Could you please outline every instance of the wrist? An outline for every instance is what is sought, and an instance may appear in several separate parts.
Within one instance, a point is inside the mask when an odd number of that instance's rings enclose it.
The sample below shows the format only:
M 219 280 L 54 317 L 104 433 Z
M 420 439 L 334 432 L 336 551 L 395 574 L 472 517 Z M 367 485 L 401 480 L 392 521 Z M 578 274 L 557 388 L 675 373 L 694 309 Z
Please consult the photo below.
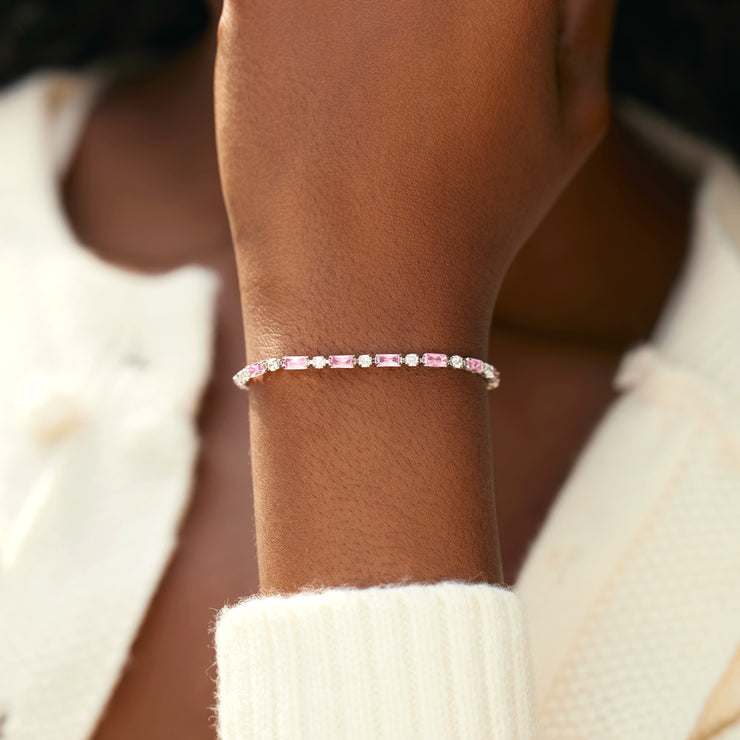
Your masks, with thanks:
M 312 300 L 303 302 L 292 300 L 276 308 L 275 301 L 264 301 L 257 310 L 246 309 L 244 325 L 247 355 L 250 361 L 287 355 L 306 355 L 400 353 L 440 352 L 451 355 L 485 358 L 488 352 L 488 324 L 477 318 L 473 319 L 461 315 L 460 311 L 445 311 L 440 306 L 411 307 L 399 301 L 385 308 L 355 301 L 351 304 L 328 298 L 317 308 L 305 305 Z
M 387 265 L 377 260 L 372 264 L 334 252 L 309 259 L 301 257 L 284 266 L 274 261 L 240 259 L 242 305 L 247 352 L 249 359 L 295 354 L 403 352 L 434 351 L 486 358 L 494 302 L 500 281 L 477 280 L 460 270 L 434 268 L 423 260 L 410 257 L 408 251 Z

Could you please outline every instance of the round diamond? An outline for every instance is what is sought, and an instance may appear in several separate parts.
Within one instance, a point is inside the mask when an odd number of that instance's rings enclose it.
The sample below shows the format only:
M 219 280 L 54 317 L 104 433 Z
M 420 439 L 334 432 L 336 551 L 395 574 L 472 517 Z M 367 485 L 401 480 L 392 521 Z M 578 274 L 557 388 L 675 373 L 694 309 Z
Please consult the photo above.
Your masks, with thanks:
M 464 360 L 462 356 L 454 355 L 449 358 L 449 365 L 460 370 L 463 366 Z
M 271 371 L 277 371 L 281 366 L 281 358 L 269 358 L 265 363 L 266 368 Z
M 414 353 L 410 353 L 405 355 L 404 359 L 404 363 L 408 366 L 413 367 L 418 365 L 420 360 L 419 355 Z
M 484 363 L 483 375 L 485 378 L 491 380 L 494 376 L 494 370 L 492 366 L 486 363 L 485 365 Z
M 309 364 L 316 368 L 320 369 L 326 366 L 328 359 L 324 356 L 313 356 L 310 361 Z
M 361 354 L 357 359 L 357 364 L 361 367 L 365 368 L 370 367 L 373 363 L 373 359 L 371 355 L 365 354 Z
M 246 385 L 250 377 L 248 368 L 245 367 L 234 375 L 233 378 L 234 383 L 238 386 Z

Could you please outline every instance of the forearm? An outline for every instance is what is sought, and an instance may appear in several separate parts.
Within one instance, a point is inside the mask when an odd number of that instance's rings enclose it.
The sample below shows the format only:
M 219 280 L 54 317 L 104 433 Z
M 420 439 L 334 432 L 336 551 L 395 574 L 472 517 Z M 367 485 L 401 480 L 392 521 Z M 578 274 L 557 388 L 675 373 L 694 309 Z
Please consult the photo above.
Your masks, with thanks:
M 273 373 L 250 384 L 251 442 L 260 580 L 262 590 L 295 591 L 302 586 L 371 585 L 404 581 L 424 582 L 455 578 L 496 581 L 500 578 L 493 491 L 487 390 L 481 378 L 453 369 L 402 368 L 328 369 Z M 432 351 L 486 358 L 493 290 L 483 291 L 472 274 L 491 261 L 480 244 L 480 258 L 463 271 L 455 263 L 461 253 L 470 254 L 474 236 L 435 219 L 433 204 L 416 193 L 415 207 L 382 181 L 369 186 L 372 175 L 361 163 L 329 178 L 317 161 L 308 180 L 294 176 L 254 219 L 266 225 L 236 250 L 240 271 L 247 352 L 250 361 L 286 355 L 405 353 Z M 292 202 L 288 213 L 279 204 Z
M 261 590 L 295 591 L 303 586 L 371 585 L 403 581 L 424 582 L 453 578 L 499 582 L 500 564 L 494 507 L 488 395 L 482 378 L 453 369 L 400 368 L 330 369 L 273 373 L 250 384 L 251 444 Z M 360 161 L 327 171 L 310 151 L 296 173 L 251 221 L 259 225 L 237 245 L 248 361 L 289 355 L 402 353 L 432 351 L 486 359 L 490 316 L 503 269 L 475 223 L 466 232 L 465 224 L 446 219 L 433 194 L 415 186 L 398 193 L 391 182 Z M 409 180 L 429 165 L 419 151 L 405 169 Z M 445 208 L 463 212 L 467 204 L 452 205 L 453 194 L 447 191 Z

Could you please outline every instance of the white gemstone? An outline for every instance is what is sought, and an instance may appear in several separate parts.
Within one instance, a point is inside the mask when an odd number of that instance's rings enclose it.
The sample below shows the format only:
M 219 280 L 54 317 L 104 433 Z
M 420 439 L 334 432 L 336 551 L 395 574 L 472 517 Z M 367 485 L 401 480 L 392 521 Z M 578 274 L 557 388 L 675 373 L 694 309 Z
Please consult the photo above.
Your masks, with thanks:
M 325 367 L 328 361 L 325 356 L 313 356 L 309 362 L 309 364 L 316 368 L 320 369 Z
M 269 358 L 265 363 L 266 368 L 271 371 L 278 370 L 281 366 L 281 358 Z
M 455 368 L 459 369 L 463 367 L 464 361 L 463 357 L 456 355 L 454 355 L 449 358 L 449 365 Z
M 410 353 L 405 355 L 404 359 L 404 363 L 408 366 L 413 367 L 418 365 L 420 360 L 419 355 L 414 353 Z
M 490 379 L 494 377 L 494 371 L 492 366 L 488 364 L 484 364 L 483 376 L 487 379 Z
M 373 363 L 373 359 L 371 355 L 363 354 L 358 356 L 357 360 L 357 364 L 361 367 L 365 368 L 370 367 Z

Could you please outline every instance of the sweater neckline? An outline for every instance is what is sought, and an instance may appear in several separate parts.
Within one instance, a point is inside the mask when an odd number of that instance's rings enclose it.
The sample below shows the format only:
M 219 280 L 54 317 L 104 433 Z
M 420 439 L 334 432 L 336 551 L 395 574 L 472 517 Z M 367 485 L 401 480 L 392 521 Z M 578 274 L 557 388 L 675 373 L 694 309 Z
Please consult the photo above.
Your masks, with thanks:
M 729 157 L 650 111 L 628 104 L 622 110 L 628 123 L 668 162 L 699 177 L 701 184 L 694 205 L 694 224 L 689 253 L 681 275 L 664 306 L 650 342 L 662 346 L 668 355 L 723 382 L 740 409 L 740 376 L 737 359 L 740 355 L 740 329 L 728 335 L 720 318 L 729 310 L 740 321 L 739 308 L 732 299 L 734 282 L 740 261 L 740 219 L 736 214 L 740 200 L 740 173 Z M 132 285 L 176 282 L 182 277 L 189 283 L 201 281 L 205 290 L 211 290 L 218 279 L 213 270 L 192 263 L 157 273 L 140 273 L 104 260 L 79 240 L 70 223 L 62 202 L 61 182 L 79 146 L 89 116 L 114 76 L 102 66 L 82 73 L 52 72 L 39 73 L 43 89 L 40 103 L 45 107 L 42 149 L 45 158 L 41 170 L 42 182 L 32 183 L 49 201 L 46 211 L 50 216 L 26 220 L 38 224 L 46 236 L 53 236 L 54 249 L 64 248 L 70 256 L 109 278 L 123 280 Z M 720 250 L 728 262 L 721 274 L 716 265 L 718 258 L 705 255 L 716 250 L 714 245 L 722 245 Z M 620 370 L 613 381 L 618 389 L 624 385 L 624 375 Z M 723 290 L 707 290 L 707 283 L 722 284 Z

